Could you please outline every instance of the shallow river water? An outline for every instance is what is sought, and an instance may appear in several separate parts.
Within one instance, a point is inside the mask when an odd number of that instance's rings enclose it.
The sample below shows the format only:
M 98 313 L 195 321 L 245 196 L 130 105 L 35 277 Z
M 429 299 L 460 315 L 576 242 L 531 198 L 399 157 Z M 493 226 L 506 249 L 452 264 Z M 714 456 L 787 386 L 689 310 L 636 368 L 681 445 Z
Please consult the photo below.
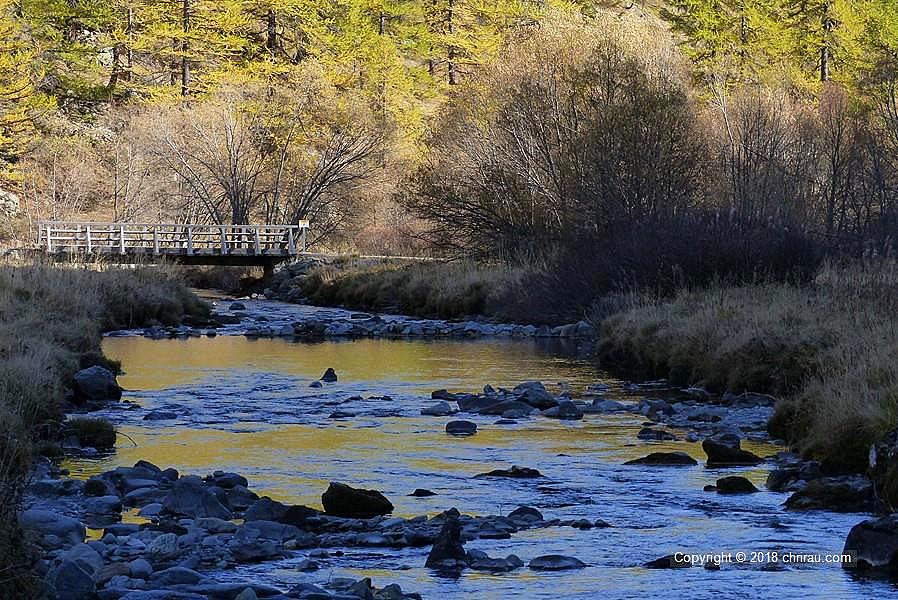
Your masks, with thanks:
M 495 417 L 464 415 L 479 424 L 476 436 L 452 439 L 443 432 L 448 418 L 420 416 L 432 390 L 477 391 L 485 384 L 512 386 L 524 380 L 540 379 L 554 392 L 560 383 L 579 393 L 589 384 L 608 383 L 607 398 L 632 401 L 653 392 L 628 386 L 596 370 L 588 360 L 532 340 L 369 340 L 311 343 L 223 336 L 180 340 L 152 340 L 141 337 L 110 337 L 103 342 L 106 355 L 122 362 L 126 374 L 119 378 L 135 408 L 107 411 L 122 432 L 116 454 L 97 460 L 70 460 L 65 466 L 82 478 L 142 459 L 186 473 L 203 474 L 219 469 L 245 474 L 253 490 L 281 501 L 318 507 L 329 480 L 382 490 L 396 507 L 396 516 L 432 515 L 454 506 L 467 515 L 506 514 L 520 505 L 535 506 L 548 518 L 605 520 L 614 527 L 584 531 L 562 528 L 524 531 L 507 540 L 476 540 L 466 545 L 498 557 L 513 552 L 525 560 L 552 553 L 576 556 L 590 565 L 583 570 L 551 574 L 521 569 L 501 576 L 467 571 L 458 579 L 441 577 L 423 567 L 428 549 L 347 549 L 344 557 L 320 560 L 322 571 L 302 574 L 293 568 L 304 554 L 212 575 L 222 581 L 256 575 L 260 582 L 285 588 L 300 581 L 320 584 L 335 576 L 372 577 L 378 587 L 394 582 L 427 598 L 715 598 L 882 597 L 898 590 L 887 582 L 859 579 L 835 564 L 723 563 L 719 572 L 702 569 L 647 570 L 642 563 L 672 553 L 768 552 L 823 555 L 840 553 L 849 528 L 865 517 L 858 514 L 786 512 L 781 506 L 787 495 L 768 492 L 742 496 L 723 496 L 701 490 L 724 474 L 743 474 L 763 490 L 768 467 L 716 470 L 703 467 L 651 468 L 621 465 L 655 450 L 684 450 L 703 463 L 701 446 L 685 442 L 641 442 L 635 437 L 643 419 L 632 415 L 588 415 L 580 422 L 563 422 L 537 417 L 511 425 L 495 425 Z M 547 477 L 537 480 L 473 479 L 474 474 L 514 464 L 537 468 Z M 308 387 L 328 366 L 336 369 L 341 381 L 317 389 Z M 177 420 L 146 421 L 142 418 L 152 409 L 178 412 Z M 745 447 L 763 456 L 779 451 L 779 447 L 747 442 Z M 430 498 L 408 497 L 416 487 L 438 492 Z M 328 418 L 336 410 L 353 413 L 355 417 Z

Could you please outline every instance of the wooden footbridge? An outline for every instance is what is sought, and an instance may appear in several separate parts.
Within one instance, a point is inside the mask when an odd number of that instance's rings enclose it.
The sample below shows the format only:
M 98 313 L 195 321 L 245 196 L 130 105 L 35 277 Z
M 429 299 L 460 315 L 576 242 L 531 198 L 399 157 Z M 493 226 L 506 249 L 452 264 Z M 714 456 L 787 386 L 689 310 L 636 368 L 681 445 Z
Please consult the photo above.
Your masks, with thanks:
M 99 258 L 120 263 L 150 262 L 163 258 L 184 264 L 200 265 L 261 266 L 269 271 L 276 264 L 306 253 L 308 221 L 301 221 L 295 225 L 220 225 L 121 223 L 42 221 L 38 223 L 38 246 L 41 253 L 56 259 L 68 259 L 76 257 Z

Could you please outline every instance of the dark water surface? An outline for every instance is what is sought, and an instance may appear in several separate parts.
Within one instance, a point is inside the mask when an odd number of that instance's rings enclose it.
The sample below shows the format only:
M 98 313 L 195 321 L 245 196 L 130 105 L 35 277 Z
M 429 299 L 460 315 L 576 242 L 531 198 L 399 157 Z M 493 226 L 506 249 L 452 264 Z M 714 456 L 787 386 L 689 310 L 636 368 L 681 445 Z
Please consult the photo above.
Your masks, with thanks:
M 552 553 L 573 555 L 590 564 L 586 569 L 555 574 L 520 570 L 500 576 L 466 571 L 459 579 L 441 578 L 423 567 L 428 549 L 348 549 L 343 558 L 318 560 L 323 570 L 303 574 L 292 567 L 305 555 L 213 575 L 222 581 L 256 574 L 261 582 L 286 588 L 297 582 L 322 583 L 335 576 L 371 576 L 378 587 L 394 582 L 427 598 L 804 598 L 884 597 L 897 589 L 885 582 L 858 580 L 839 566 L 768 563 L 723 564 L 719 572 L 699 568 L 653 571 L 640 564 L 670 553 L 770 552 L 820 555 L 840 553 L 846 534 L 864 515 L 786 511 L 780 506 L 787 496 L 766 491 L 748 496 L 720 496 L 701 489 L 725 474 L 745 474 L 762 490 L 768 467 L 733 469 L 626 467 L 621 463 L 657 450 L 684 450 L 701 461 L 705 458 L 698 445 L 685 442 L 647 443 L 635 438 L 642 419 L 631 415 L 588 415 L 580 422 L 561 422 L 538 417 L 511 425 L 494 425 L 495 417 L 463 416 L 478 423 L 479 432 L 471 438 L 450 438 L 442 431 L 449 418 L 420 416 L 432 390 L 477 391 L 485 384 L 509 386 L 531 378 L 544 381 L 552 392 L 560 383 L 579 393 L 590 383 L 609 384 L 608 398 L 635 401 L 642 395 L 599 372 L 588 361 L 531 340 L 425 341 L 385 340 L 309 343 L 224 336 L 181 340 L 151 340 L 140 337 L 106 338 L 103 351 L 121 362 L 127 373 L 119 379 L 138 408 L 108 412 L 122 430 L 116 455 L 97 460 L 72 460 L 67 465 L 75 476 L 87 476 L 141 459 L 201 475 L 220 468 L 245 474 L 252 490 L 282 501 L 320 507 L 320 496 L 331 480 L 382 490 L 394 504 L 397 516 L 431 515 L 454 506 L 467 514 L 506 514 L 521 504 L 539 508 L 547 518 L 605 520 L 614 528 L 584 531 L 555 528 L 522 532 L 507 540 L 477 540 L 466 545 L 496 556 L 517 553 L 524 560 Z M 538 468 L 547 478 L 538 480 L 471 479 L 477 473 L 514 464 Z M 328 367 L 335 367 L 341 381 L 318 389 L 308 387 Z M 181 415 L 177 420 L 151 422 L 142 419 L 152 409 L 173 410 Z M 411 498 L 406 495 L 419 486 L 438 492 L 433 498 Z M 766 456 L 779 448 L 746 442 L 747 448 Z M 335 409 L 356 414 L 353 418 L 329 419 Z M 355 395 L 369 399 L 345 401 Z

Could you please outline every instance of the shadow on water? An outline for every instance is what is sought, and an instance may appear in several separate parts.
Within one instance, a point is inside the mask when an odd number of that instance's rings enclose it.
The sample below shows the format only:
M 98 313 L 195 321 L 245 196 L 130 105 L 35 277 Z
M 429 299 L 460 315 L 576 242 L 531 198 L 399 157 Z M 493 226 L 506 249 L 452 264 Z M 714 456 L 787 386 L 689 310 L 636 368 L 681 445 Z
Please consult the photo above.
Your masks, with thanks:
M 431 515 L 454 506 L 467 514 L 506 514 L 521 504 L 539 508 L 547 518 L 605 520 L 614 527 L 582 531 L 564 527 L 527 531 L 506 540 L 477 540 L 467 545 L 500 557 L 513 552 L 525 560 L 553 553 L 577 556 L 590 566 L 574 573 L 540 573 L 524 569 L 502 575 L 466 572 L 457 578 L 445 578 L 422 568 L 428 549 L 348 549 L 342 558 L 317 559 L 323 570 L 305 574 L 294 570 L 297 557 L 214 575 L 221 580 L 257 575 L 261 581 L 285 587 L 300 582 L 320 583 L 333 576 L 371 576 L 380 586 L 393 581 L 428 598 L 600 598 L 881 597 L 896 591 L 889 583 L 856 577 L 836 565 L 724 564 L 719 572 L 697 568 L 657 572 L 640 567 L 644 562 L 674 552 L 706 553 L 768 551 L 830 554 L 840 552 L 847 532 L 863 516 L 783 511 L 784 494 L 765 492 L 744 496 L 721 496 L 701 489 L 725 474 L 743 474 L 763 489 L 766 467 L 717 470 L 695 467 L 655 469 L 621 464 L 655 450 L 682 450 L 702 461 L 701 446 L 683 441 L 648 443 L 635 438 L 643 419 L 632 415 L 589 415 L 577 423 L 534 418 L 499 426 L 495 417 L 465 416 L 479 425 L 476 436 L 450 439 L 443 430 L 450 417 L 422 417 L 431 390 L 477 391 L 485 384 L 510 387 L 523 380 L 542 379 L 554 392 L 564 387 L 580 394 L 589 384 L 606 383 L 608 399 L 635 400 L 632 389 L 600 372 L 576 349 L 531 341 L 385 340 L 309 343 L 227 337 L 155 341 L 138 337 L 108 338 L 103 345 L 106 355 L 123 363 L 127 372 L 120 380 L 135 407 L 106 411 L 137 446 L 123 437 L 115 455 L 92 461 L 71 459 L 66 466 L 81 477 L 144 459 L 188 473 L 204 474 L 219 468 L 244 473 L 255 491 L 283 501 L 320 507 L 320 495 L 331 480 L 380 489 L 394 502 L 398 516 Z M 473 478 L 478 473 L 514 464 L 538 468 L 546 477 L 527 481 Z M 335 368 L 341 381 L 318 388 L 308 387 L 329 367 Z M 143 417 L 160 408 L 176 413 L 176 419 L 147 422 Z M 430 498 L 413 498 L 406 495 L 419 486 L 438 493 Z M 766 456 L 779 449 L 765 444 L 746 444 L 751 450 Z M 337 408 L 352 417 L 330 418 Z

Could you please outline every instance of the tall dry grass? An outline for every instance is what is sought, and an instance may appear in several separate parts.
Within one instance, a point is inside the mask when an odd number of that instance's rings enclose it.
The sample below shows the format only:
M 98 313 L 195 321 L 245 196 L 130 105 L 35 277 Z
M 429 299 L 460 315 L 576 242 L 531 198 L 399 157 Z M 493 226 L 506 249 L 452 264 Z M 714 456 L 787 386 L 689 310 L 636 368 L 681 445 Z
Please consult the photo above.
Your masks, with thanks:
M 484 264 L 465 261 L 453 262 L 425 261 L 421 262 L 369 259 L 351 259 L 317 268 L 309 273 L 303 284 L 303 291 L 314 304 L 339 305 L 368 310 L 393 310 L 425 317 L 454 318 L 482 314 L 503 317 L 500 296 L 520 280 L 522 270 L 496 264 Z
M 31 463 L 33 443 L 56 437 L 63 421 L 63 390 L 85 359 L 89 362 L 101 361 L 100 346 L 102 330 L 139 326 L 152 323 L 175 324 L 186 314 L 205 315 L 209 309 L 183 286 L 170 268 L 108 268 L 98 264 L 57 266 L 39 263 L 18 264 L 9 262 L 0 264 L 0 583 L 11 597 L 33 597 L 35 580 L 29 576 L 30 556 L 18 530 L 16 516 L 22 491 Z
M 670 300 L 641 300 L 602 322 L 599 358 L 606 363 L 632 368 L 642 375 L 664 375 L 677 384 L 700 384 L 714 391 L 751 391 L 771 393 L 781 398 L 770 428 L 773 435 L 786 439 L 805 455 L 819 459 L 836 470 L 864 470 L 870 444 L 898 425 L 898 332 L 895 316 L 898 305 L 898 268 L 892 260 L 823 267 L 811 285 L 765 284 L 683 291 Z

